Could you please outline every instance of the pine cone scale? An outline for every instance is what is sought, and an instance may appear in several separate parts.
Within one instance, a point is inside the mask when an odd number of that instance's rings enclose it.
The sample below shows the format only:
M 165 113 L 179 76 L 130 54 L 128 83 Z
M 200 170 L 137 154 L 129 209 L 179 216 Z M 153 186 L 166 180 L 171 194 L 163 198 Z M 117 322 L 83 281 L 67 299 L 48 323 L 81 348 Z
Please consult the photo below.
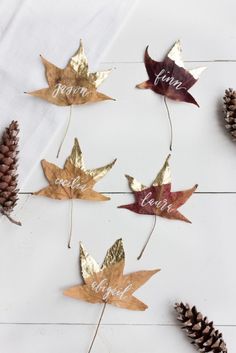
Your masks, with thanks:
M 223 97 L 224 103 L 224 118 L 226 123 L 225 126 L 226 130 L 230 133 L 233 140 L 236 140 L 236 91 L 235 91 L 231 88 L 230 88 L 225 91 L 225 96 Z
M 2 139 L 0 143 L 0 211 L 3 215 L 7 216 L 9 220 L 15 223 L 20 225 L 20 222 L 15 222 L 10 216 L 10 215 L 17 203 L 18 199 L 17 178 L 17 173 L 16 175 L 17 168 L 18 144 L 19 138 L 18 140 L 19 127 L 17 121 L 12 121 L 8 128 L 6 128 L 3 134 Z
M 196 307 L 190 308 L 189 304 L 177 303 L 175 305 L 175 309 L 178 314 L 177 319 L 179 321 L 182 323 L 182 329 L 186 332 L 188 337 L 192 339 L 192 344 L 197 348 L 199 352 L 206 353 L 206 352 L 219 353 L 227 353 L 227 348 L 225 343 L 220 332 L 214 329 L 212 320 L 210 323 L 207 318 L 208 317 L 204 317 L 201 313 L 197 311 Z

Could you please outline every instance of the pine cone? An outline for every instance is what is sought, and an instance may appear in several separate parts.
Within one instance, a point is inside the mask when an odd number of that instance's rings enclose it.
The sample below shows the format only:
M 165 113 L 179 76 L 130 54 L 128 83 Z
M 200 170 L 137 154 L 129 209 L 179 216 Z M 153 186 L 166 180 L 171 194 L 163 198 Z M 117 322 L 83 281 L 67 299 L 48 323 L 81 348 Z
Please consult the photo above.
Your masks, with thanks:
M 224 118 L 226 123 L 225 126 L 227 130 L 231 135 L 234 141 L 236 141 L 236 91 L 235 91 L 231 88 L 229 88 L 229 89 L 225 91 L 225 96 L 223 97 L 224 103 Z
M 17 149 L 18 145 L 18 139 L 19 127 L 17 121 L 12 121 L 8 128 L 6 128 L 3 134 L 2 139 L 0 143 L 0 212 L 8 218 L 12 222 L 16 224 L 21 225 L 21 223 L 13 220 L 10 215 L 17 203 L 18 198 L 17 179 L 16 171 L 17 169 L 17 157 L 18 153 Z
M 175 310 L 177 311 L 178 315 L 177 319 L 184 324 L 183 325 L 182 328 L 192 340 L 192 344 L 201 352 L 226 353 L 227 353 L 227 349 L 221 333 L 213 328 L 213 322 L 209 322 L 207 318 L 203 316 L 200 312 L 198 312 L 195 306 L 191 308 L 188 304 L 176 303 L 175 306 Z

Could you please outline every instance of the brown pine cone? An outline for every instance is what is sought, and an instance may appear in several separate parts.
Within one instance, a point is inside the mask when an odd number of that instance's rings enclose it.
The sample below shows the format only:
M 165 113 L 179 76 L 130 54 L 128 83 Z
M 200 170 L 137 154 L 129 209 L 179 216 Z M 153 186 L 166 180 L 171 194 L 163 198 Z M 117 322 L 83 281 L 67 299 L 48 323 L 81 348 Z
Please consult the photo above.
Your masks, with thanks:
M 231 135 L 234 141 L 236 141 L 236 91 L 235 91 L 231 88 L 230 88 L 225 91 L 225 96 L 223 97 L 224 103 L 224 118 L 226 123 L 225 126 L 227 130 Z
M 179 303 L 175 303 L 175 310 L 177 311 L 178 315 L 177 319 L 183 324 L 182 328 L 192 340 L 192 344 L 201 352 L 226 353 L 227 353 L 227 349 L 221 333 L 213 328 L 213 322 L 209 322 L 207 318 L 203 316 L 200 312 L 198 312 L 195 306 L 191 307 L 187 304 Z
M 6 128 L 2 136 L 2 140 L 0 142 L 0 212 L 8 218 L 12 222 L 16 224 L 21 225 L 21 223 L 13 220 L 10 215 L 17 203 L 18 197 L 17 181 L 17 177 L 16 170 L 17 172 L 18 139 L 19 127 L 17 121 L 12 121 L 8 128 Z

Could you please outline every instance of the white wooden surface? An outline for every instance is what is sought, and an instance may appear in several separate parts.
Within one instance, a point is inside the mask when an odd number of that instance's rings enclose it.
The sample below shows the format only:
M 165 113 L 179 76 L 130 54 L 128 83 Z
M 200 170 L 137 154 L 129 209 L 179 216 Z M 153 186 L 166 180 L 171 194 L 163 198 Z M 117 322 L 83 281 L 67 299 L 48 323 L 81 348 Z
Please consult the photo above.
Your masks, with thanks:
M 180 1 L 171 3 L 149 0 L 139 3 L 105 59 L 101 67 L 112 66 L 116 68 L 101 90 L 116 98 L 117 102 L 107 102 L 73 109 L 73 122 L 58 164 L 62 164 L 70 151 L 75 135 L 79 138 L 87 167 L 98 167 L 118 157 L 117 166 L 96 186 L 96 190 L 111 193 L 111 201 L 102 203 L 75 201 L 73 245 L 71 251 L 66 248 L 69 224 L 69 202 L 59 202 L 22 194 L 15 215 L 23 221 L 23 228 L 17 228 L 1 218 L 0 229 L 0 351 L 4 353 L 65 353 L 86 352 L 102 307 L 68 299 L 62 295 L 63 289 L 81 281 L 78 264 L 78 243 L 81 239 L 93 255 L 101 262 L 107 248 L 119 237 L 123 236 L 126 252 L 126 272 L 142 269 L 161 268 L 162 270 L 137 292 L 137 296 L 149 305 L 149 309 L 142 313 L 127 311 L 110 306 L 106 311 L 93 352 L 126 352 L 147 353 L 194 352 L 176 323 L 172 308 L 173 302 L 181 300 L 195 304 L 222 330 L 230 352 L 236 351 L 236 310 L 235 306 L 236 284 L 234 269 L 236 265 L 235 250 L 236 169 L 236 145 L 232 143 L 222 128 L 221 97 L 228 86 L 236 87 L 236 39 L 233 1 Z M 169 102 L 174 128 L 174 149 L 171 162 L 173 178 L 173 189 L 178 190 L 199 183 L 199 189 L 181 210 L 193 221 L 192 225 L 181 222 L 158 219 L 157 228 L 142 261 L 137 262 L 136 257 L 151 227 L 152 221 L 151 217 L 138 215 L 116 207 L 132 200 L 124 175 L 128 172 L 144 183 L 150 183 L 163 162 L 168 150 L 169 129 L 162 98 L 149 91 L 136 90 L 133 86 L 147 77 L 141 57 L 146 44 L 150 44 L 150 52 L 156 59 L 161 59 L 172 43 L 179 38 L 183 41 L 184 59 L 190 61 L 187 66 L 207 65 L 208 69 L 191 91 L 201 106 L 199 109 L 191 105 Z M 23 192 L 35 191 L 46 184 L 39 163 Z M 55 155 L 63 130 L 53 141 L 43 157 L 56 163 Z M 68 110 L 55 107 L 55 113 L 66 122 Z

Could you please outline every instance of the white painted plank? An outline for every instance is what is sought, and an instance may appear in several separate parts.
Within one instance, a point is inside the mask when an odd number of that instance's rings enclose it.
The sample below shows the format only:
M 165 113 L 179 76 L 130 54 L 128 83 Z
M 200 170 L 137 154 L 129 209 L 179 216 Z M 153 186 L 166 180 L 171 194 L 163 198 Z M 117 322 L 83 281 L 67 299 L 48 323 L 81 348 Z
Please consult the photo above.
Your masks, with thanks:
M 124 174 L 133 175 L 143 183 L 148 185 L 154 178 L 169 152 L 169 127 L 163 98 L 148 90 L 147 91 L 135 89 L 135 84 L 147 78 L 143 64 L 118 64 L 116 69 L 111 75 L 102 88 L 103 92 L 117 98 L 117 102 L 106 102 L 73 108 L 73 121 L 59 160 L 55 158 L 58 146 L 63 134 L 63 130 L 52 143 L 48 151 L 42 157 L 63 166 L 65 159 L 70 152 L 75 135 L 79 138 L 84 155 L 86 165 L 91 168 L 103 165 L 118 157 L 117 162 L 112 171 L 96 185 L 98 191 L 129 191 Z M 200 109 L 190 104 L 174 102 L 169 100 L 169 107 L 171 112 L 174 130 L 174 145 L 171 163 L 174 189 L 188 188 L 198 182 L 200 191 L 236 191 L 236 163 L 235 152 L 236 146 L 227 135 L 223 126 L 222 99 L 225 87 L 236 87 L 236 77 L 231 75 L 236 69 L 236 63 L 208 63 L 208 68 L 200 80 L 193 88 L 191 92 L 200 104 Z M 31 178 L 25 187 L 25 191 L 36 190 L 47 184 L 46 183 L 39 163 Z M 69 109 L 55 107 L 55 114 L 66 123 L 69 113 Z
M 184 50 L 184 60 L 236 60 L 236 46 L 235 25 L 234 10 L 235 4 L 233 0 L 227 0 L 223 2 L 211 0 L 207 1 L 202 0 L 196 1 L 192 0 L 188 1 L 184 0 L 158 3 L 154 0 L 139 1 L 139 2 L 126 25 L 123 27 L 122 31 L 105 58 L 106 61 L 138 62 L 142 60 L 145 47 L 149 44 L 155 59 L 162 59 L 175 40 L 179 39 L 183 42 Z
M 94 332 L 94 326 L 72 325 L 73 326 L 57 325 L 52 325 L 48 326 L 42 325 L 2 325 L 0 328 L 0 345 L 4 347 L 4 353 L 43 353 L 49 353 L 53 352 L 62 353 L 68 352 L 72 353 L 83 352 L 87 351 Z M 160 352 L 167 353 L 171 352 L 192 353 L 197 351 L 188 341 L 184 334 L 179 327 L 141 326 L 107 326 L 101 325 L 98 335 L 93 347 L 93 353 L 107 352 L 114 353 L 133 353 Z M 236 343 L 234 338 L 236 333 L 236 327 L 218 327 L 223 333 L 224 338 L 227 343 L 228 350 L 232 352 L 236 350 Z
M 16 228 L 6 222 L 1 223 L 0 246 L 0 281 L 1 285 L 0 300 L 0 314 L 1 322 L 54 323 L 96 323 L 101 309 L 101 305 L 94 305 L 64 297 L 62 293 L 65 288 L 81 283 L 78 264 L 78 241 L 82 240 L 92 255 L 101 263 L 107 249 L 119 237 L 123 236 L 126 253 L 126 273 L 142 269 L 162 268 L 161 272 L 156 275 L 137 292 L 138 297 L 150 306 L 145 312 L 134 312 L 109 306 L 104 317 L 104 323 L 124 324 L 173 324 L 172 304 L 176 301 L 186 301 L 195 304 L 218 325 L 236 324 L 235 298 L 236 294 L 236 280 L 232 272 L 236 265 L 235 252 L 234 216 L 236 204 L 236 195 L 199 195 L 195 194 L 182 209 L 184 214 L 192 220 L 192 225 L 181 222 L 158 219 L 157 228 L 141 262 L 135 260 L 150 230 L 153 221 L 151 216 L 141 216 L 125 210 L 117 209 L 116 206 L 132 201 L 132 195 L 113 195 L 111 201 L 98 203 L 75 201 L 74 224 L 74 236 L 72 249 L 68 250 L 66 246 L 69 226 L 69 203 L 31 196 L 25 204 L 21 217 L 24 227 Z

